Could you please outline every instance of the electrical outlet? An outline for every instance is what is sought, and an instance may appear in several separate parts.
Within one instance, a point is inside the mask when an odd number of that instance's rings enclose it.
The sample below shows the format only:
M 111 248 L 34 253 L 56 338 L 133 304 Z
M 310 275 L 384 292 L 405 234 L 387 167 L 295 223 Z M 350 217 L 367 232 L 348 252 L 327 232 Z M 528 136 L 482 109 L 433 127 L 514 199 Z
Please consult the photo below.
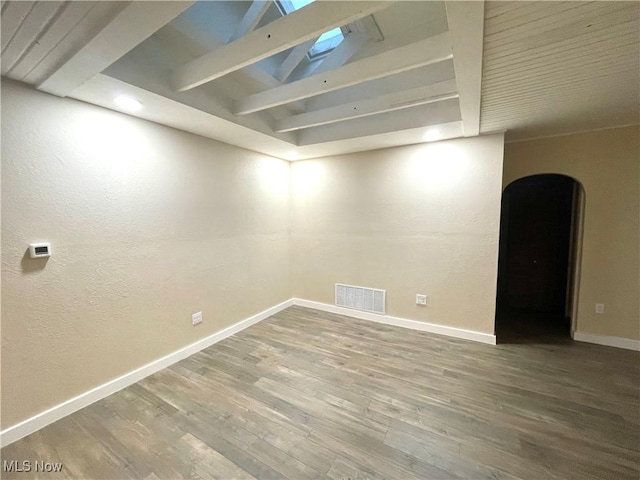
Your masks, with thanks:
M 416 304 L 419 305 L 426 305 L 427 303 L 427 295 L 420 294 L 416 294 Z
M 198 312 L 193 314 L 192 315 L 192 325 L 194 326 L 200 324 L 202 321 L 202 312 Z
M 604 312 L 604 304 L 596 304 L 595 307 L 595 313 L 598 314 L 603 314 Z

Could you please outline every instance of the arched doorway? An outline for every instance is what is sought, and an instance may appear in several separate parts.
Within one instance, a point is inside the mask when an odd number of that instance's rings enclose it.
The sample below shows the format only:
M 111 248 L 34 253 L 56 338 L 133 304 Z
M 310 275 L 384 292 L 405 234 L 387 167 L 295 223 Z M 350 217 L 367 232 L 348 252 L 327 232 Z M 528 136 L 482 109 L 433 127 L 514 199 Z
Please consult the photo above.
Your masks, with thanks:
M 580 254 L 580 221 L 584 197 L 581 185 L 571 177 L 555 174 L 542 174 L 519 179 L 511 183 L 503 192 L 501 218 L 496 320 L 496 335 L 499 343 L 513 343 L 569 340 L 572 332 L 572 320 L 575 316 L 578 258 Z

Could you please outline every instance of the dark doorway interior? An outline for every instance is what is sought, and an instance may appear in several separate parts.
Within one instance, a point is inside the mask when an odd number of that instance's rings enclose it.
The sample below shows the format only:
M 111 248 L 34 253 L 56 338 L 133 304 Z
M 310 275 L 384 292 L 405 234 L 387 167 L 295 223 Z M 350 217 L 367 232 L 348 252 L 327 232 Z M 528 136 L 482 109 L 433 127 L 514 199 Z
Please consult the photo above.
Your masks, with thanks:
M 569 280 L 572 269 L 572 243 L 578 190 L 579 186 L 575 180 L 564 175 L 546 174 L 528 177 L 515 181 L 505 189 L 502 200 L 496 329 L 497 338 L 500 343 L 558 339 L 568 339 L 570 335 L 570 311 L 571 289 Z

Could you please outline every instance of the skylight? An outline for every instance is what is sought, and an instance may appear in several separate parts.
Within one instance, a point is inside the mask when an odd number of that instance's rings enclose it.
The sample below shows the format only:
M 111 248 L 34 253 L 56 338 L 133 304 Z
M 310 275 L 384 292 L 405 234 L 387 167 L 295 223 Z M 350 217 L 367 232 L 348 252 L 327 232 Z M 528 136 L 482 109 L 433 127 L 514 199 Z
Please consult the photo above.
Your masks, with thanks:
M 326 54 L 338 46 L 344 38 L 343 34 L 340 28 L 335 28 L 322 34 L 310 49 L 308 53 L 310 59 Z M 313 2 L 315 0 L 281 0 L 277 2 L 283 14 L 289 14 Z

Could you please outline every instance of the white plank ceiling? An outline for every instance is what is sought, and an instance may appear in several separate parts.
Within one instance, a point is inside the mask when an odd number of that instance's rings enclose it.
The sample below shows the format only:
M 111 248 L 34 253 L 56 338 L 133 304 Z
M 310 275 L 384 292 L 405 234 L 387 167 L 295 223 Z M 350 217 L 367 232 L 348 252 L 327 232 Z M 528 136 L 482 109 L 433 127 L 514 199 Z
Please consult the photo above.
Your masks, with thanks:
M 486 2 L 481 118 L 481 132 L 508 130 L 507 139 L 514 140 L 640 123 L 640 2 L 557 2 Z
M 67 96 L 122 112 L 113 99 L 119 95 L 131 95 L 145 105 L 136 116 L 257 151 L 292 160 L 501 131 L 513 140 L 639 123 L 640 93 L 640 2 L 559 2 L 335 1 L 330 4 L 319 1 L 284 17 L 273 1 L 177 1 L 143 2 L 2 0 L 1 75 L 58 96 Z M 346 40 L 324 58 L 310 60 L 306 53 L 320 33 L 340 25 Z
M 31 84 L 39 84 L 50 76 L 67 59 L 89 40 L 123 8 L 125 2 L 101 2 L 81 1 L 73 2 L 51 1 L 44 2 L 26 1 L 7 1 L 2 4 L 2 28 L 1 32 L 2 44 L 2 75 Z

